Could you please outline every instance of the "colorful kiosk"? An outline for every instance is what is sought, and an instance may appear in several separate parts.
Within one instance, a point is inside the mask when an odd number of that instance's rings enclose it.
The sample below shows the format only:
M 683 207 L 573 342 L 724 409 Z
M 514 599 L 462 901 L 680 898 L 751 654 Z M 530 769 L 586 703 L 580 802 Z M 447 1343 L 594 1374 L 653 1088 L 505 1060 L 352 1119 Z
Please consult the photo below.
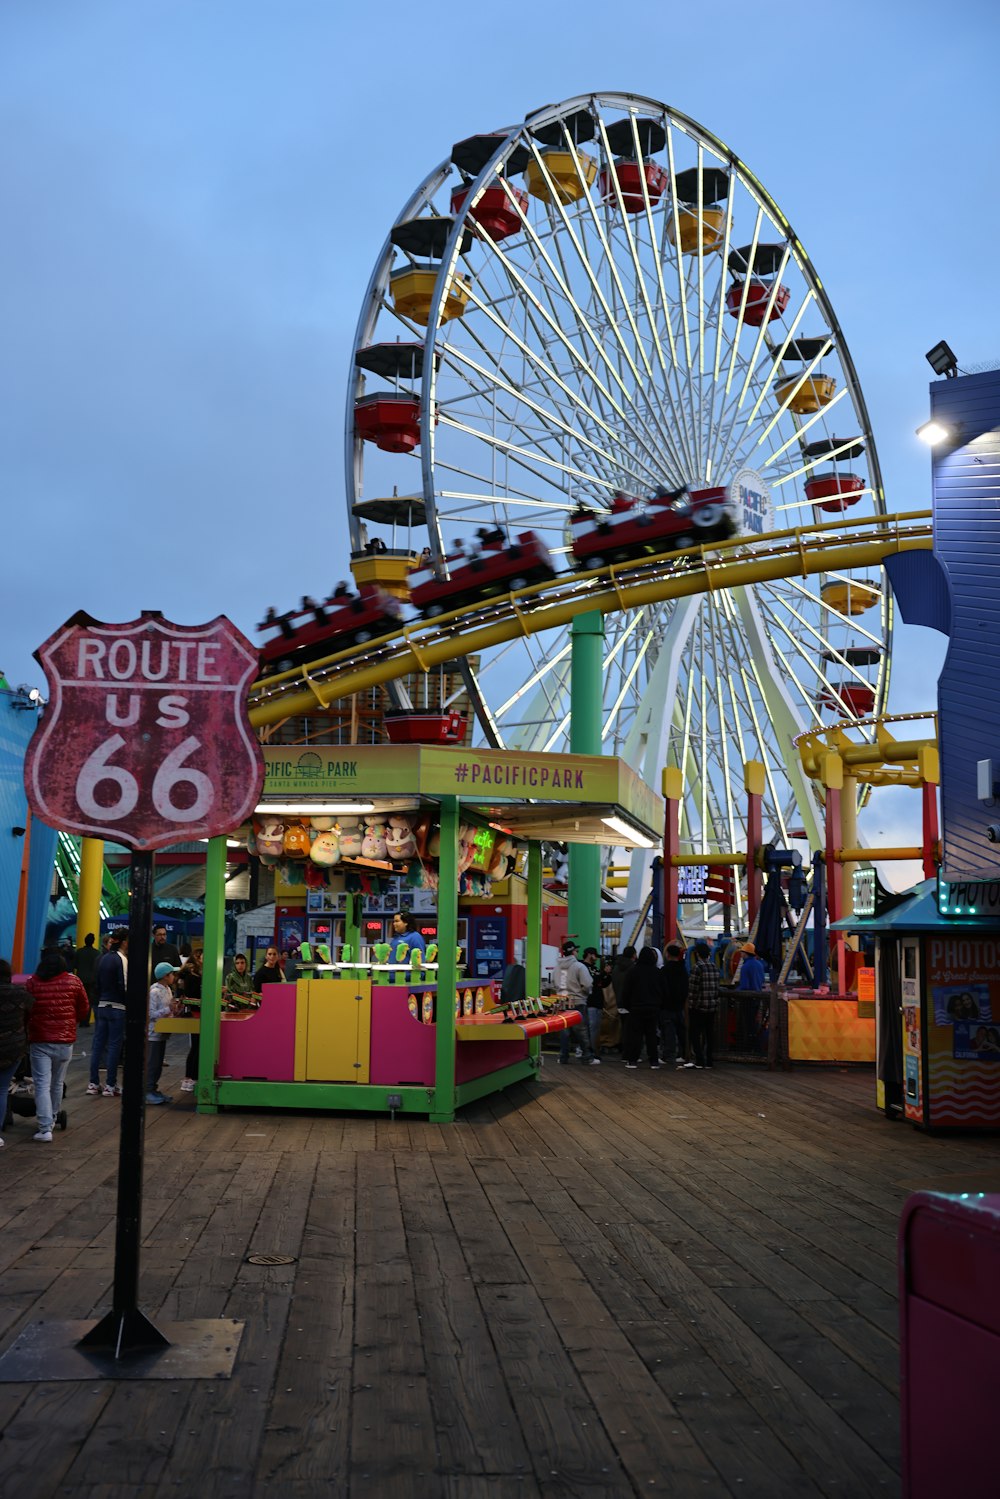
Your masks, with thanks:
M 267 774 L 261 807 L 308 815 L 333 808 L 348 816 L 387 816 L 402 811 L 427 813 L 435 822 L 438 883 L 436 965 L 364 963 L 360 959 L 356 914 L 345 930 L 345 943 L 295 983 L 264 985 L 259 1009 L 246 1015 L 222 1014 L 223 946 L 227 839 L 211 840 L 206 863 L 205 961 L 200 1021 L 163 1021 L 163 1030 L 201 1030 L 196 1104 L 203 1113 L 231 1106 L 415 1112 L 445 1123 L 466 1103 L 535 1075 L 540 1065 L 540 1035 L 576 1022 L 575 1011 L 504 1018 L 488 990 L 463 977 L 456 940 L 458 915 L 459 827 L 469 825 L 527 843 L 528 914 L 525 969 L 528 996 L 540 994 L 542 883 L 541 840 L 616 847 L 655 845 L 663 818 L 663 803 L 623 761 L 607 757 L 419 746 L 378 745 L 323 748 L 265 748 Z

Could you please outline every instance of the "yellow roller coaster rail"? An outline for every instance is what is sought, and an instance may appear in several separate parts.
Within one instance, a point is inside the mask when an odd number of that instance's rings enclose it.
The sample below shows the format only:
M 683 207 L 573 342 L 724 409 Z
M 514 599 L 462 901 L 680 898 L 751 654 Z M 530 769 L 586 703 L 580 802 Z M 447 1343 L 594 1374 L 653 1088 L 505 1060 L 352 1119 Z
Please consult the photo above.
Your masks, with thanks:
M 746 536 L 680 552 L 673 551 L 588 572 L 559 574 L 552 580 L 406 626 L 363 647 L 354 647 L 256 682 L 251 695 L 250 722 L 258 728 L 292 716 L 314 714 L 341 699 L 419 670 L 424 672 L 462 656 L 472 655 L 517 638 L 566 627 L 577 614 L 597 610 L 605 613 L 634 609 L 675 599 L 796 577 L 843 572 L 879 565 L 887 555 L 932 547 L 930 510 L 836 521 L 769 533 L 750 542 Z
M 844 775 L 874 787 L 937 785 L 940 779 L 936 712 L 890 715 L 808 731 L 795 739 L 805 773 L 827 785 L 840 785 Z M 932 728 L 932 737 L 901 739 L 889 727 L 905 723 L 926 723 Z M 912 857 L 907 851 L 898 857 Z

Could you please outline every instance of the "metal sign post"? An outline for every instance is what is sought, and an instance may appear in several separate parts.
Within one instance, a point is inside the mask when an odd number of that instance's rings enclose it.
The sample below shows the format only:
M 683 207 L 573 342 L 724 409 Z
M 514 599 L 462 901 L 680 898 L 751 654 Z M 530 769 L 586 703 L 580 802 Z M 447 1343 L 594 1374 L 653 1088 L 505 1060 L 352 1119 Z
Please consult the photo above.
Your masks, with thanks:
M 80 613 L 55 632 L 36 653 L 49 685 L 50 707 L 30 744 L 25 763 L 25 783 L 31 811 L 48 825 L 78 834 L 111 839 L 132 849 L 129 959 L 126 989 L 124 1063 L 112 1309 L 95 1325 L 41 1322 L 26 1329 L 0 1360 L 0 1380 L 91 1378 L 96 1370 L 112 1377 L 164 1378 L 229 1376 L 243 1324 L 209 1319 L 155 1327 L 139 1307 L 146 1047 L 153 896 L 153 851 L 179 841 L 223 835 L 244 821 L 259 799 L 264 782 L 264 756 L 247 723 L 246 699 L 257 670 L 257 655 L 249 641 L 224 617 L 196 627 L 177 626 L 153 612 L 127 624 L 109 626 Z

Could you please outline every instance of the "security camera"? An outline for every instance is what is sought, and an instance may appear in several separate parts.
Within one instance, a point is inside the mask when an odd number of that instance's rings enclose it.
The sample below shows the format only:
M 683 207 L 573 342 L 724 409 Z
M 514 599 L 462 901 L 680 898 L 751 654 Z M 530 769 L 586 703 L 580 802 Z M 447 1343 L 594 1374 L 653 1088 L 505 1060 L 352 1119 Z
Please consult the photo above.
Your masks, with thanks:
M 1000 842 L 1000 824 L 992 824 L 987 826 L 986 831 L 986 839 L 992 843 L 996 843 Z

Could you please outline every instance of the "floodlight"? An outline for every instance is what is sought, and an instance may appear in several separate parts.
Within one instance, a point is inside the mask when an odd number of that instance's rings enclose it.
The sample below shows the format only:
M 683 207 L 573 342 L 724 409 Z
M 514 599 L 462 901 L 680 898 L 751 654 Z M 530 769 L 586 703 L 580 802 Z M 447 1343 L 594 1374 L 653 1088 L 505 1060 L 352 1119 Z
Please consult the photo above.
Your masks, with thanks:
M 935 373 L 950 378 L 957 376 L 958 372 L 957 358 L 947 342 L 942 340 L 931 349 L 925 356 Z
M 956 429 L 950 425 L 942 423 L 935 419 L 930 419 L 915 430 L 919 438 L 930 446 L 934 447 L 954 437 Z
M 625 844 L 630 844 L 644 848 L 652 848 L 657 846 L 655 842 L 623 819 L 615 816 L 601 818 L 601 820 L 608 828 L 622 836 Z

